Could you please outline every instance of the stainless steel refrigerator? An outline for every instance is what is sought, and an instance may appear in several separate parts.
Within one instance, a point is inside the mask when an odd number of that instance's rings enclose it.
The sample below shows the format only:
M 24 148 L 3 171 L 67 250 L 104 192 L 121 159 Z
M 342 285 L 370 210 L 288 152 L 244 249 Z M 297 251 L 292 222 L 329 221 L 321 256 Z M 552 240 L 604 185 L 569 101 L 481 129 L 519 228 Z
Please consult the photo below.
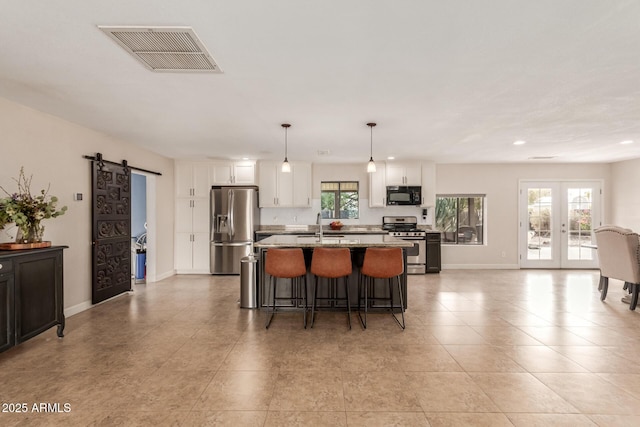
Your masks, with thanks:
M 210 238 L 211 242 L 210 259 L 210 274 L 240 274 L 240 260 L 253 252 L 254 234 L 259 224 L 258 187 L 254 186 L 213 186 L 210 195 Z

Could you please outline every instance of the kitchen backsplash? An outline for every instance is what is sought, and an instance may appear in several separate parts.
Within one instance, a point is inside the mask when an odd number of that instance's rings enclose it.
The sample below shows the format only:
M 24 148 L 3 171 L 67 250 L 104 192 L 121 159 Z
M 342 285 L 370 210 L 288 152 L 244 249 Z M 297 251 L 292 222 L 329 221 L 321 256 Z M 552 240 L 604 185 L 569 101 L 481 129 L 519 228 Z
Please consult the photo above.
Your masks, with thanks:
M 411 206 L 390 206 L 383 208 L 368 208 L 368 199 L 360 199 L 360 217 L 357 219 L 341 219 L 340 221 L 347 225 L 382 225 L 382 216 L 416 216 L 420 225 L 433 225 L 433 212 L 434 208 L 428 208 L 428 213 L 425 220 L 422 215 L 423 208 Z M 312 199 L 312 208 L 260 208 L 260 215 L 261 225 L 284 225 L 307 224 L 315 224 L 318 212 L 320 211 L 320 199 Z M 331 221 L 324 219 L 323 224 L 327 224 Z

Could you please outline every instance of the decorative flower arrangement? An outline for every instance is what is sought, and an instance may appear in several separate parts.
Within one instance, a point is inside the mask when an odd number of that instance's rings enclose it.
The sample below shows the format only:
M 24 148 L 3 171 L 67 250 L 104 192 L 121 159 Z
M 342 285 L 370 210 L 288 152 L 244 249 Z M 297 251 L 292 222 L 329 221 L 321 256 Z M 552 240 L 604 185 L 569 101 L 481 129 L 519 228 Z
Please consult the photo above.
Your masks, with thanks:
M 24 168 L 21 168 L 18 179 L 12 178 L 18 185 L 18 193 L 9 193 L 4 187 L 0 187 L 8 197 L 0 198 L 0 229 L 3 229 L 7 224 L 15 223 L 18 228 L 18 232 L 16 238 L 16 243 L 28 243 L 41 242 L 44 229 L 40 222 L 45 219 L 58 217 L 66 212 L 67 206 L 57 209 L 57 197 L 48 195 L 49 188 L 41 190 L 39 195 L 33 196 L 30 189 L 32 177 L 27 178 L 24 172 Z

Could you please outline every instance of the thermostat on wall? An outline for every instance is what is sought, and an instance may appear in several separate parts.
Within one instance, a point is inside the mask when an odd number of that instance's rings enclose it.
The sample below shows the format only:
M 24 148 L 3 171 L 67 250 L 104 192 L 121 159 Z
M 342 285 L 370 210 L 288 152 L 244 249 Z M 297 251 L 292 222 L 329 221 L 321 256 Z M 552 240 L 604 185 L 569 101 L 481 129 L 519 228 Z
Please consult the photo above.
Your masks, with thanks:
M 74 201 L 82 201 L 83 199 L 83 194 L 81 193 L 74 193 L 73 198 Z

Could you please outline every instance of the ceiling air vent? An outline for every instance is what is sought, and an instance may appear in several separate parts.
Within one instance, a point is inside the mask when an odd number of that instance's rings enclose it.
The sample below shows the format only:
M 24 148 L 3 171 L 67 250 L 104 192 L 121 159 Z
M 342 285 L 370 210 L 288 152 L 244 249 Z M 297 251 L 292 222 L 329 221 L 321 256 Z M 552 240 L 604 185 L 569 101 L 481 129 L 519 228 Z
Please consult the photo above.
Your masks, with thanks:
M 549 160 L 554 158 L 557 156 L 534 156 L 527 159 L 532 160 Z
M 163 72 L 202 72 L 223 73 L 191 27 L 135 27 L 97 26 L 127 51 L 152 71 Z

